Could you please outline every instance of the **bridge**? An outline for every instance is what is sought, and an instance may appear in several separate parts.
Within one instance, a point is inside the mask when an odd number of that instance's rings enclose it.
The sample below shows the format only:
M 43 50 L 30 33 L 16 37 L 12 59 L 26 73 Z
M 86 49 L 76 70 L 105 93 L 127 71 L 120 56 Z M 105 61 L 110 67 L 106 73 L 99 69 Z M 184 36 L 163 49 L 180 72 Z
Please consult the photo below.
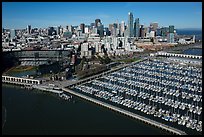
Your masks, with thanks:
M 42 83 L 42 81 L 40 80 L 32 79 L 24 78 L 9 76 L 2 76 L 2 82 L 4 83 L 8 83 L 20 85 L 29 86 L 36 84 L 37 84 L 37 85 Z
M 141 121 L 148 124 L 155 126 L 155 127 L 163 129 L 170 132 L 174 134 L 181 135 L 187 135 L 186 133 L 180 130 L 166 125 L 150 119 L 136 114 L 125 110 L 123 109 L 109 104 L 98 100 L 87 96 L 71 90 L 66 88 L 62 88 L 62 90 L 69 93 L 77 96 L 86 100 L 97 104 L 101 106 L 105 107 L 109 109 L 120 113 L 130 117 Z

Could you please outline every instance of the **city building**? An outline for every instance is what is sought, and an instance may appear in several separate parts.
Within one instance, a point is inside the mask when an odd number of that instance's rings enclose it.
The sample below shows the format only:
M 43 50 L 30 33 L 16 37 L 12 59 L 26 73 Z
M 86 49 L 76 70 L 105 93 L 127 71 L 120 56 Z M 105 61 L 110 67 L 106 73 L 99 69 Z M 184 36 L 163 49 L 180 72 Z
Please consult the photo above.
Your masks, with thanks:
M 82 31 L 82 33 L 85 33 L 85 24 L 83 23 L 80 24 L 80 28 Z
M 108 28 L 106 26 L 104 29 L 104 36 L 110 36 L 110 32 Z
M 174 33 L 168 33 L 167 36 L 167 42 L 170 43 L 174 43 Z
M 89 33 L 90 31 L 90 27 L 88 26 L 86 26 L 84 30 L 84 33 Z
M 100 19 L 96 19 L 95 22 L 95 27 L 98 27 L 98 22 L 102 23 L 101 22 L 101 20 Z
M 144 25 L 141 25 L 140 32 L 140 37 L 144 38 L 145 36 L 145 30 Z
M 66 30 L 73 33 L 74 29 L 72 25 L 68 25 L 67 27 L 66 25 Z
M 169 27 L 169 33 L 174 33 L 174 27 L 175 26 L 171 25 Z
M 133 37 L 133 15 L 130 11 L 128 14 L 128 21 L 127 34 L 128 37 Z
M 140 27 L 139 22 L 139 18 L 136 18 L 134 24 L 134 37 L 139 37 L 140 36 L 139 32 L 140 34 Z
M 16 30 L 15 29 L 11 29 L 10 32 L 10 39 L 11 41 L 15 38 L 16 34 Z
M 55 34 L 55 32 L 54 27 L 49 27 L 47 31 L 48 36 L 51 36 Z
M 31 25 L 28 25 L 27 28 L 27 33 L 30 34 L 31 34 Z
M 169 28 L 167 27 L 162 27 L 161 30 L 161 35 L 162 37 L 166 37 L 169 30 Z
M 150 23 L 150 31 L 155 31 L 155 33 L 158 27 L 158 23 L 156 22 L 152 23 Z
M 149 37 L 154 38 L 155 36 L 155 31 L 150 31 L 149 36 Z
M 57 35 L 58 35 L 62 34 L 60 32 L 61 26 L 58 26 L 57 25 L 56 30 Z
M 95 23 L 90 23 L 90 28 L 94 28 L 92 27 L 95 26 Z
M 125 28 L 125 23 L 126 22 L 122 21 L 120 27 L 121 36 L 124 36 Z
M 98 22 L 98 23 L 97 27 L 98 25 L 97 30 L 97 35 L 98 33 L 100 37 L 103 37 L 104 35 L 104 27 L 101 22 Z
M 169 43 L 174 43 L 174 27 L 175 26 L 171 25 L 169 27 L 169 32 L 167 38 L 168 36 L 167 41 Z

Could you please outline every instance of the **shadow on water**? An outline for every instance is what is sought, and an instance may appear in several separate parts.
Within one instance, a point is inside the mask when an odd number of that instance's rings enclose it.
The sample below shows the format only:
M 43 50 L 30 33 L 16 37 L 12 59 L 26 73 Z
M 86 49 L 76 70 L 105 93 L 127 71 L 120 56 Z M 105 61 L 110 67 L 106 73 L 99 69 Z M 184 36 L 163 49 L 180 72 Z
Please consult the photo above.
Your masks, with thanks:
M 6 116 L 7 114 L 6 109 L 3 105 L 2 107 L 2 129 L 3 129 L 6 122 Z

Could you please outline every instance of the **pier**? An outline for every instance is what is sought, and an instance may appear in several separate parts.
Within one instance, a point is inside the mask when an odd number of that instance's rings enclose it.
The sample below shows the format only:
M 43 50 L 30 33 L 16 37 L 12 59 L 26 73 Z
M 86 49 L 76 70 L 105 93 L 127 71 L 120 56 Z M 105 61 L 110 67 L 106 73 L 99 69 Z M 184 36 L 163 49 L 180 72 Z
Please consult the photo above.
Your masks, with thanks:
M 202 56 L 193 55 L 179 54 L 170 53 L 162 51 L 158 52 L 154 54 L 153 53 L 149 55 L 152 56 L 160 56 L 173 57 L 178 57 L 187 58 L 198 59 L 202 59 Z
M 154 126 L 160 128 L 161 128 L 172 133 L 179 135 L 187 135 L 186 133 L 182 131 L 169 126 L 163 124 L 153 120 L 144 117 L 128 111 L 122 109 L 117 107 L 101 101 L 95 99 L 79 93 L 73 91 L 66 88 L 62 88 L 62 90 L 69 93 L 77 96 L 86 100 L 90 101 L 99 105 L 120 113 L 131 117 L 139 120 Z

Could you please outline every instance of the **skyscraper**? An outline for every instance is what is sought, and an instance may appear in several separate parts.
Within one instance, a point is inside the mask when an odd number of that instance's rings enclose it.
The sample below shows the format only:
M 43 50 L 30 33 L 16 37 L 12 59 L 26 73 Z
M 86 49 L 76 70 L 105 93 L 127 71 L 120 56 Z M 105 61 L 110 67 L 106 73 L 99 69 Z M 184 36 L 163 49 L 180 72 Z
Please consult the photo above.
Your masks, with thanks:
M 134 37 L 139 37 L 140 35 L 140 31 L 139 18 L 136 18 L 134 24 Z
M 16 35 L 16 31 L 13 29 L 11 29 L 10 32 L 10 40 L 13 40 Z
M 129 37 L 133 37 L 133 15 L 130 11 L 128 14 L 128 22 L 127 35 Z
M 169 32 L 169 28 L 167 27 L 162 27 L 161 30 L 161 35 L 162 37 L 166 37 L 168 32 Z
M 2 33 L 5 33 L 5 28 L 2 28 Z
M 47 30 L 47 34 L 50 36 L 52 36 L 54 33 L 55 32 L 54 27 L 49 27 Z
M 175 26 L 171 25 L 169 27 L 169 33 L 174 33 L 174 27 Z
M 125 29 L 125 23 L 126 22 L 122 21 L 120 27 L 121 25 L 120 29 L 121 33 L 124 33 Z
M 98 26 L 98 22 L 102 23 L 101 22 L 101 20 L 99 19 L 95 19 L 95 25 L 96 29 Z
M 98 22 L 98 23 L 97 27 L 98 25 L 97 29 L 97 33 L 98 33 L 100 37 L 103 37 L 104 33 L 104 27 L 101 22 Z
M 140 32 L 140 37 L 144 38 L 145 36 L 145 30 L 144 25 L 141 25 Z
M 174 33 L 168 33 L 167 38 L 167 42 L 170 43 L 174 43 Z
M 80 24 L 80 28 L 82 31 L 82 33 L 85 33 L 85 24 L 83 23 Z
M 72 25 L 67 25 L 66 28 L 66 30 L 73 33 L 74 29 Z
M 174 43 L 174 26 L 172 25 L 169 26 L 168 40 L 167 42 L 172 43 Z
M 31 25 L 28 25 L 27 28 L 27 33 L 30 34 L 31 34 Z
M 57 26 L 56 29 L 57 36 L 58 35 L 60 35 L 60 32 L 61 26 Z

